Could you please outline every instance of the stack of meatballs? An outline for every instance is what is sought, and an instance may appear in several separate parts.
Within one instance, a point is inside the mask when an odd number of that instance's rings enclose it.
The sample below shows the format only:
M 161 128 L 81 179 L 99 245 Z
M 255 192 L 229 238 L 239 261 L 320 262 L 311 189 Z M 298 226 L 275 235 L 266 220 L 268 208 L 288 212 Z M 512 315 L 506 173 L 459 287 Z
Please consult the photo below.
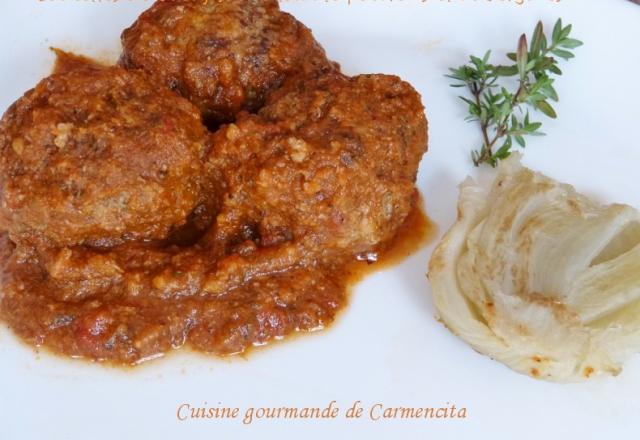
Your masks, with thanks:
M 158 1 L 122 34 L 123 53 L 117 66 L 106 66 L 60 51 L 57 70 L 9 108 L 0 122 L 0 207 L 1 257 L 0 316 L 24 340 L 68 355 L 121 364 L 136 364 L 187 344 L 197 350 L 221 354 L 237 353 L 295 331 L 317 329 L 329 324 L 345 301 L 344 267 L 356 258 L 371 257 L 393 238 L 416 204 L 415 180 L 420 160 L 427 148 L 427 123 L 419 94 L 407 83 L 392 75 L 345 76 L 327 56 L 308 28 L 280 9 L 276 0 L 182 1 Z

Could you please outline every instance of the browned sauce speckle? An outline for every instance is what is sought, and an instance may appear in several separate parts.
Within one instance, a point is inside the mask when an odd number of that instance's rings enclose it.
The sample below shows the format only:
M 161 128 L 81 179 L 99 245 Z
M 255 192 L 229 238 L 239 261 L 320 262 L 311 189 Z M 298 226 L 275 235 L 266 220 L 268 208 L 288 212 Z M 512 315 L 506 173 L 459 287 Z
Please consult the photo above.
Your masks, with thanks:
M 50 48 L 55 53 L 56 57 L 54 65 L 52 70 L 52 74 L 63 74 L 69 72 L 71 72 L 76 69 L 85 67 L 89 65 L 93 65 L 97 67 L 105 67 L 109 63 L 103 63 L 97 60 L 56 48 Z

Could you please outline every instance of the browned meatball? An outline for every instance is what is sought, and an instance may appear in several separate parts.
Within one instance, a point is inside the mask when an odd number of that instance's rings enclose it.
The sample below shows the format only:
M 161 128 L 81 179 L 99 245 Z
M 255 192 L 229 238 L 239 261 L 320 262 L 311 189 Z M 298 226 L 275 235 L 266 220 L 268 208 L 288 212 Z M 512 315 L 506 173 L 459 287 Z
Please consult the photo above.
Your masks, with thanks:
M 426 122 L 418 93 L 395 76 L 373 75 L 350 78 L 337 74 L 289 83 L 271 97 L 259 116 L 241 112 L 236 123 L 224 127 L 213 136 L 210 150 L 195 108 L 168 90 L 150 85 L 143 75 L 118 69 L 92 66 L 75 57 L 14 105 L 0 123 L 0 312 L 0 318 L 25 340 L 73 356 L 134 365 L 186 344 L 200 351 L 232 354 L 299 330 L 315 330 L 330 323 L 344 304 L 352 254 L 373 251 L 393 237 L 415 203 L 414 181 L 418 162 L 426 148 Z M 175 243 L 175 227 L 213 202 L 220 212 L 206 234 L 186 243 L 182 233 Z M 40 234 L 49 239 L 42 246 L 27 239 Z
M 414 182 L 420 160 L 427 147 L 427 123 L 419 95 L 410 85 L 393 76 L 367 75 L 349 78 L 339 74 L 332 74 L 317 79 L 293 83 L 276 92 L 258 116 L 244 114 L 234 123 L 216 133 L 211 163 L 228 186 L 228 192 L 217 220 L 219 238 L 239 243 L 244 239 L 256 239 L 263 246 L 272 246 L 288 241 L 303 242 L 306 255 L 357 254 L 370 251 L 380 244 L 390 240 L 413 208 L 415 201 Z
M 335 73 L 303 81 L 290 81 L 283 87 L 273 93 L 259 114 L 265 119 L 278 124 L 312 142 L 334 149 L 340 146 L 340 163 L 348 167 L 353 158 L 359 157 L 381 178 L 415 180 L 419 163 L 427 148 L 427 122 L 420 96 L 410 84 L 393 75 L 368 74 L 351 77 Z
M 255 111 L 261 107 L 268 92 L 281 85 L 285 78 L 298 74 L 307 74 L 336 68 L 326 58 L 324 51 L 314 39 L 310 30 L 290 15 L 280 11 L 277 0 L 191 1 L 158 1 L 122 34 L 124 51 L 120 63 L 129 68 L 141 68 L 153 75 L 161 82 L 191 100 L 203 113 L 206 121 L 213 123 L 232 121 L 240 110 Z
M 203 202 L 203 160 L 208 148 L 207 130 L 200 122 L 199 112 L 192 104 L 159 85 L 154 85 L 142 73 L 128 71 L 119 67 L 103 67 L 70 63 L 66 71 L 46 78 L 11 107 L 0 122 L 0 229 L 9 231 L 12 241 L 19 242 L 31 237 L 43 237 L 55 245 L 93 244 L 106 246 L 126 240 L 164 239 L 171 229 L 184 224 L 189 214 Z

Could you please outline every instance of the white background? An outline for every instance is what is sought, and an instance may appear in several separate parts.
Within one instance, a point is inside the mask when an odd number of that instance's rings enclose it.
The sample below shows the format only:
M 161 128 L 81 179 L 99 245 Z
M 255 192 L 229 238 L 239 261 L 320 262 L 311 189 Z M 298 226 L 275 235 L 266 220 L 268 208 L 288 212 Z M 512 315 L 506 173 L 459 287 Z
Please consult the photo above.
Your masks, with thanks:
M 585 384 L 561 385 L 540 382 L 517 374 L 470 349 L 436 322 L 425 272 L 432 244 L 399 266 L 369 277 L 356 288 L 351 304 L 330 330 L 284 343 L 243 359 L 223 360 L 180 353 L 130 372 L 40 355 L 19 344 L 5 328 L 0 329 L 0 439 L 86 439 L 181 438 L 196 439 L 293 438 L 497 439 L 636 438 L 640 435 L 640 358 L 629 362 L 620 377 L 599 379 Z M 556 84 L 561 98 L 558 121 L 543 120 L 547 137 L 533 139 L 525 154 L 525 163 L 606 202 L 620 201 L 640 207 L 638 186 L 640 93 L 640 7 L 626 0 L 530 0 L 523 3 L 504 0 L 397 1 L 347 0 L 291 0 L 282 5 L 309 26 L 330 55 L 350 74 L 369 72 L 396 73 L 412 83 L 422 94 L 430 123 L 430 151 L 423 160 L 418 183 L 430 215 L 444 233 L 455 217 L 456 185 L 473 170 L 468 155 L 479 139 L 476 126 L 462 122 L 466 111 L 443 76 L 447 68 L 463 63 L 469 53 L 480 54 L 492 47 L 498 54 L 513 50 L 520 32 L 531 32 L 538 18 L 550 27 L 559 15 L 575 26 L 575 35 L 586 43 L 573 61 L 563 66 L 565 74 Z M 4 109 L 50 71 L 52 58 L 47 48 L 53 45 L 110 60 L 118 58 L 120 33 L 152 2 L 140 0 L 80 1 L 0 0 L 0 109 Z M 177 421 L 175 412 L 180 403 L 237 406 L 323 406 L 335 399 L 343 410 L 359 399 L 367 406 L 379 402 L 389 406 L 441 406 L 448 402 L 468 408 L 467 420 L 367 421 L 259 421 L 248 427 L 237 421 Z

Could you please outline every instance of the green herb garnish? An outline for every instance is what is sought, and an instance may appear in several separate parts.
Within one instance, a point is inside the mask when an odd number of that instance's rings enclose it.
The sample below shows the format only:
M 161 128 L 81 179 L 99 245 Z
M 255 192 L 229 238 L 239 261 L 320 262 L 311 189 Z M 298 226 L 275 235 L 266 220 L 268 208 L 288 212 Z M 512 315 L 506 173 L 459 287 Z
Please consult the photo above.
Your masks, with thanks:
M 471 55 L 469 63 L 451 71 L 448 77 L 457 81 L 451 87 L 467 87 L 471 95 L 471 99 L 459 96 L 470 107 L 466 121 L 479 121 L 483 137 L 481 149 L 472 152 L 472 160 L 477 167 L 484 162 L 495 167 L 499 161 L 510 156 L 514 141 L 522 147 L 526 146 L 525 135 L 544 135 L 539 131 L 542 123 L 530 121 L 529 106 L 552 118 L 558 116 L 549 101 L 558 102 L 558 95 L 553 86 L 554 82 L 552 75 L 562 75 L 557 58 L 568 60 L 575 57 L 571 50 L 583 45 L 581 41 L 569 37 L 573 25 L 563 26 L 561 18 L 554 25 L 550 45 L 544 31 L 542 22 L 538 22 L 529 45 L 525 33 L 520 37 L 516 52 L 506 56 L 516 64 L 510 65 L 494 65 L 489 63 L 491 51 L 487 52 L 482 59 Z M 498 82 L 505 77 L 518 77 L 514 92 L 509 91 L 505 85 Z

